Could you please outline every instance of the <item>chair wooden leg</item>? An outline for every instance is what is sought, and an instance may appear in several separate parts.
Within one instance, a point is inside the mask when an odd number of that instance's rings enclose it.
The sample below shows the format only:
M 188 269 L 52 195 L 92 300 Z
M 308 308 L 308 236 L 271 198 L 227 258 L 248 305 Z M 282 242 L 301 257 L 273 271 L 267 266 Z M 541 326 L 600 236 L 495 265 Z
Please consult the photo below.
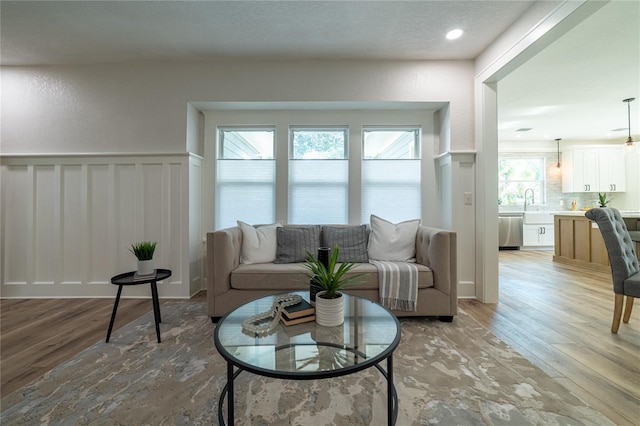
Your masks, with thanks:
M 615 294 L 614 309 L 613 324 L 612 322 L 611 333 L 617 333 L 618 331 L 622 314 L 624 299 L 624 295 L 620 294 Z
M 631 296 L 627 296 L 626 299 L 626 303 L 624 311 L 623 320 L 624 323 L 628 323 L 630 318 L 633 306 L 634 300 L 635 298 Z

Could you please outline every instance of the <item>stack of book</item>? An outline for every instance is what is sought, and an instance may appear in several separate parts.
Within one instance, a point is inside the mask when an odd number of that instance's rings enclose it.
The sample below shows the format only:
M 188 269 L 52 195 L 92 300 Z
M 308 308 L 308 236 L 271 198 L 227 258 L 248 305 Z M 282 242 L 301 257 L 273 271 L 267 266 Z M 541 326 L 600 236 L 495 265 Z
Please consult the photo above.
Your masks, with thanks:
M 315 321 L 315 309 L 310 303 L 303 299 L 298 303 L 294 305 L 283 308 L 281 319 L 282 323 L 287 326 L 308 322 Z
M 148 274 L 140 274 L 136 271 L 133 276 L 133 281 L 142 281 L 152 279 L 156 277 L 156 270 L 154 270 L 154 271 Z

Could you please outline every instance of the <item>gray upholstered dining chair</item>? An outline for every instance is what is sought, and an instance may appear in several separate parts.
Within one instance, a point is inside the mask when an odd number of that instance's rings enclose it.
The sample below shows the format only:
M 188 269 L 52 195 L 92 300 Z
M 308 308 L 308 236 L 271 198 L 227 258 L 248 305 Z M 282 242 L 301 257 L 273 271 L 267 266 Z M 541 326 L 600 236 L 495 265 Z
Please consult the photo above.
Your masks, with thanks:
M 626 295 L 626 305 L 624 312 L 623 322 L 628 324 L 635 298 L 640 296 L 640 268 L 631 238 L 624 221 L 616 208 L 593 208 L 586 212 L 585 217 L 596 222 L 604 239 L 610 263 L 613 281 L 613 288 L 615 295 L 614 313 L 611 333 L 617 333 L 621 321 L 624 299 Z

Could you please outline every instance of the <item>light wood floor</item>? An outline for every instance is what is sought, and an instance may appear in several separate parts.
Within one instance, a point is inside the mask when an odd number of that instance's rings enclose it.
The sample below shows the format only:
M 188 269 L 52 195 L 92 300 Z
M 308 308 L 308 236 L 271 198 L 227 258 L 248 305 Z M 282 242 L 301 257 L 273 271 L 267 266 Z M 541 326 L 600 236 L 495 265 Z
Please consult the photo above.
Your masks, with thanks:
M 459 306 L 487 327 L 498 337 L 563 385 L 568 391 L 584 400 L 618 425 L 640 425 L 640 303 L 636 303 L 629 324 L 621 324 L 618 334 L 610 333 L 614 300 L 610 273 L 597 272 L 552 262 L 552 251 L 501 251 L 499 256 L 500 276 L 500 303 L 491 305 L 472 301 L 461 301 Z
M 587 271 L 568 265 L 553 263 L 550 251 L 500 251 L 500 303 L 491 305 L 462 299 L 459 306 L 549 375 L 557 380 L 570 392 L 584 400 L 618 425 L 640 425 L 640 303 L 636 308 L 629 324 L 621 324 L 618 335 L 610 334 L 613 303 L 610 274 Z M 0 342 L 1 374 L 0 393 L 4 396 L 26 385 L 53 367 L 105 337 L 113 301 L 106 299 L 83 299 L 79 300 L 0 300 Z M 119 308 L 115 327 L 119 327 L 153 309 L 149 300 L 123 299 Z M 185 303 L 204 300 L 202 295 Z

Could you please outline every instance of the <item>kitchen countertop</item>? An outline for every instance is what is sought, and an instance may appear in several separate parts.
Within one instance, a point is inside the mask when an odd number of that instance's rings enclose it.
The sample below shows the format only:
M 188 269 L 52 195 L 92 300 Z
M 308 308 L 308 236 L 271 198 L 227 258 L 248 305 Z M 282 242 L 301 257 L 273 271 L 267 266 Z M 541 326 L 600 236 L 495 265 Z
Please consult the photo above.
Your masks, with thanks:
M 535 210 L 527 210 L 527 213 L 531 212 L 534 213 L 545 213 L 553 215 L 574 216 L 584 216 L 587 210 L 579 210 L 573 211 L 569 210 L 563 211 L 557 211 Z M 636 219 L 640 219 L 640 211 L 619 210 L 623 218 Z M 498 213 L 505 216 L 509 215 L 513 216 L 519 214 L 524 215 L 524 211 L 502 211 Z
M 627 211 L 621 210 L 620 213 L 622 218 L 635 219 L 640 219 L 640 212 L 634 211 Z M 575 216 L 582 216 L 587 212 L 581 210 L 579 211 L 561 211 L 553 212 L 554 215 Z

